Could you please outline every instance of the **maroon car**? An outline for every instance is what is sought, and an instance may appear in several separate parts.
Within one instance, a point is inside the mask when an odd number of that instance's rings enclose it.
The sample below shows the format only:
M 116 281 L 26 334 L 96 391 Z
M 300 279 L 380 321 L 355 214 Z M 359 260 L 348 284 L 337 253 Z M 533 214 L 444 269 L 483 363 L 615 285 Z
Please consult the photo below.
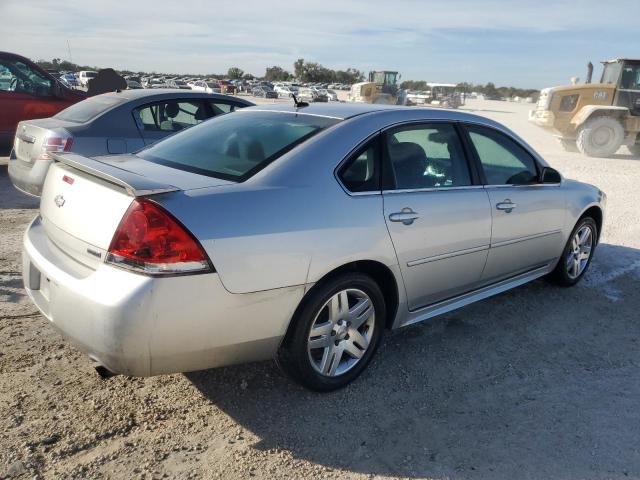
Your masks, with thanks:
M 0 116 L 0 150 L 8 152 L 13 141 L 18 122 L 22 120 L 51 117 L 60 111 L 77 102 L 87 98 L 87 94 L 81 91 L 71 89 L 63 85 L 60 81 L 28 59 L 16 54 L 5 52 L 0 52 Z

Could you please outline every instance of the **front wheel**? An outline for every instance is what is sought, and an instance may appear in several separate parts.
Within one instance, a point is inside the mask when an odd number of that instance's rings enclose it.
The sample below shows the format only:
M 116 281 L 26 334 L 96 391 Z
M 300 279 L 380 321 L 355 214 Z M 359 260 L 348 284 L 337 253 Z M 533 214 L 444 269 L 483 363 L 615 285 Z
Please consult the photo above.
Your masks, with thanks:
M 624 139 L 624 129 L 619 121 L 615 118 L 604 116 L 600 116 L 589 119 L 579 131 L 576 143 L 579 151 L 585 155 L 592 157 L 608 157 L 614 154 L 620 147 Z
M 348 273 L 335 278 L 319 286 L 306 298 L 294 317 L 289 331 L 278 353 L 277 360 L 279 366 L 296 381 L 309 389 L 317 391 L 331 391 L 345 386 L 359 376 L 369 363 L 377 348 L 384 328 L 386 312 L 384 298 L 376 282 L 368 276 L 358 273 Z
M 591 262 L 596 245 L 598 236 L 596 223 L 592 217 L 584 217 L 579 220 L 571 234 L 560 259 L 556 267 L 551 276 L 556 282 L 562 286 L 572 286 L 579 282 L 586 272 Z

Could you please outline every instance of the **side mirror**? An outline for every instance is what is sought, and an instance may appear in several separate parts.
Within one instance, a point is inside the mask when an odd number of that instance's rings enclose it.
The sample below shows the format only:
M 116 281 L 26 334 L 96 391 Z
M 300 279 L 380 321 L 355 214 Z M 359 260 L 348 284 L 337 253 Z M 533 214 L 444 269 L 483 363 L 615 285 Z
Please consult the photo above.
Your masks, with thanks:
M 561 183 L 561 177 L 560 173 L 556 170 L 550 167 L 543 167 L 540 177 L 541 183 L 546 184 L 556 184 Z

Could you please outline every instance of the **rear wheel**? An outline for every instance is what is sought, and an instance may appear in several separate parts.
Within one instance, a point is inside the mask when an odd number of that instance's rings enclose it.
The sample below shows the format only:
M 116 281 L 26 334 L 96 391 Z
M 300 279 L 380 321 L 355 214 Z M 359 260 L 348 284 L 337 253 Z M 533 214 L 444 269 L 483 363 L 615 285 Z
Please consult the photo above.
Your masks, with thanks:
M 597 116 L 586 121 L 579 131 L 576 143 L 580 152 L 591 157 L 607 157 L 613 155 L 620 147 L 624 139 L 624 130 L 621 124 L 617 119 L 606 116 Z
M 573 286 L 581 279 L 586 272 L 591 262 L 597 241 L 597 226 L 593 218 L 589 217 L 584 217 L 579 220 L 571 234 L 563 252 L 562 256 L 552 274 L 552 278 L 559 284 L 563 286 Z
M 377 284 L 368 276 L 358 273 L 349 273 L 335 278 L 320 286 L 310 294 L 294 317 L 289 331 L 278 353 L 277 362 L 282 369 L 297 382 L 310 389 L 318 391 L 329 391 L 343 387 L 355 379 L 366 368 L 377 348 L 384 328 L 386 312 L 384 298 Z

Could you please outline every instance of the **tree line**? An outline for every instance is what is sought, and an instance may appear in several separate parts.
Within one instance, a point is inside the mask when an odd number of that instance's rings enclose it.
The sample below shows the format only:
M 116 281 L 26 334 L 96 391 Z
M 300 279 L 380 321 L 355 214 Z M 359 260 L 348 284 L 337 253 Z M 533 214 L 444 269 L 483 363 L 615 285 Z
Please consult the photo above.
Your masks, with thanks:
M 349 68 L 345 70 L 335 70 L 314 62 L 308 62 L 301 58 L 294 62 L 292 72 L 278 66 L 271 66 L 267 67 L 262 79 L 269 81 L 286 81 L 297 80 L 302 82 L 319 83 L 337 83 L 352 84 L 364 79 L 364 73 L 354 68 Z M 96 66 L 81 65 L 57 58 L 50 60 L 37 60 L 37 64 L 47 70 L 70 71 L 75 72 L 83 70 L 99 70 Z M 215 73 L 203 75 L 180 74 L 188 76 L 214 78 L 219 79 L 228 78 L 234 80 L 238 79 L 251 80 L 256 79 L 254 75 L 244 72 L 240 67 L 230 67 L 226 74 Z M 121 70 L 120 74 L 157 75 L 155 71 L 150 73 Z

